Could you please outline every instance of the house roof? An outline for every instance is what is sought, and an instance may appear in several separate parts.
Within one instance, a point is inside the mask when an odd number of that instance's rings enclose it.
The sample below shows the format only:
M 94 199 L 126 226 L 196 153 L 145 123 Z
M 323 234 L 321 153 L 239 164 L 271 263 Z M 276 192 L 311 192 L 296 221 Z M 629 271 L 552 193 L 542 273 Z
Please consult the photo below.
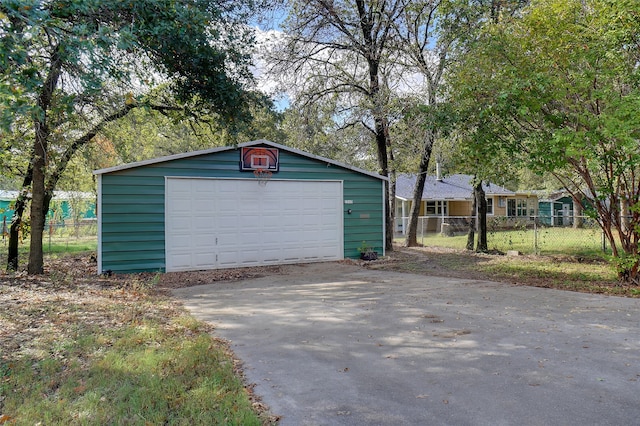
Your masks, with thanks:
M 7 190 L 0 190 L 0 200 L 14 200 L 17 198 L 18 192 L 19 191 Z
M 95 194 L 88 192 L 64 191 L 59 191 L 55 190 L 54 193 L 53 200 L 69 200 L 73 198 L 77 198 L 86 199 L 95 198 Z M 5 200 L 12 201 L 16 199 L 19 195 L 19 191 L 13 190 L 0 190 L 0 200 Z
M 472 200 L 473 188 L 471 184 L 473 176 L 462 174 L 455 174 L 446 176 L 439 180 L 434 176 L 426 176 L 425 186 L 422 197 L 423 200 Z M 396 183 L 396 197 L 404 200 L 408 200 L 412 199 L 417 176 L 413 175 L 402 174 L 398 176 Z M 487 195 L 493 195 L 514 196 L 516 193 L 498 185 L 483 183 L 483 189 Z
M 375 173 L 333 160 L 324 157 L 318 156 L 293 148 L 262 139 L 244 143 L 234 146 L 220 147 L 197 151 L 183 153 L 146 160 L 98 170 L 92 172 L 96 175 L 111 173 L 143 166 L 204 155 L 238 149 L 244 147 L 259 145 L 266 145 L 319 161 L 347 169 L 376 178 L 383 180 L 388 180 L 388 177 L 380 175 Z

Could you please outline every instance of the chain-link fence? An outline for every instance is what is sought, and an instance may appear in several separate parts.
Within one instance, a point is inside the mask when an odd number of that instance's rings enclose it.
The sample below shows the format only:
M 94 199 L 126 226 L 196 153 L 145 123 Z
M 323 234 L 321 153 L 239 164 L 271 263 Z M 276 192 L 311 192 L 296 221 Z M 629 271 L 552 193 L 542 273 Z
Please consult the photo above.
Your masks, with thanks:
M 502 251 L 515 250 L 527 254 L 558 254 L 577 255 L 600 254 L 608 251 L 603 234 L 598 224 L 594 219 L 585 216 L 575 217 L 560 216 L 554 217 L 533 216 L 520 218 L 504 217 L 487 217 L 487 240 L 489 249 Z M 418 241 L 426 246 L 439 246 L 457 248 L 465 248 L 470 225 L 472 218 L 468 216 L 450 217 L 425 217 L 419 217 L 417 230 Z M 402 229 L 406 229 L 407 218 L 402 218 Z M 395 238 L 403 238 L 404 234 L 400 232 Z
M 57 251 L 58 248 L 78 243 L 88 242 L 92 243 L 97 241 L 97 223 L 96 219 L 84 219 L 77 221 L 70 220 L 60 221 L 46 221 L 43 237 L 43 250 L 46 252 Z M 19 232 L 19 245 L 28 244 L 29 232 L 28 226 Z M 2 224 L 2 243 L 5 248 L 8 244 L 9 236 L 9 224 Z

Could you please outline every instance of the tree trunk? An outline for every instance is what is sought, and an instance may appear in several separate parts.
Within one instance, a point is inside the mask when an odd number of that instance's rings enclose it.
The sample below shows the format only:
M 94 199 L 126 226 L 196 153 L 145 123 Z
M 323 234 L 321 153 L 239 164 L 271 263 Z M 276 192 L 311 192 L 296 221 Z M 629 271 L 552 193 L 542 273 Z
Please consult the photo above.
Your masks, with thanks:
M 59 160 L 56 170 L 52 173 L 47 180 L 42 201 L 42 209 L 45 218 L 48 211 L 55 187 L 70 161 L 78 150 L 87 144 L 103 129 L 105 125 L 126 116 L 130 111 L 138 106 L 137 104 L 128 103 L 121 109 L 106 117 L 88 132 L 74 141 L 67 149 Z M 26 207 L 27 197 L 33 178 L 33 167 L 36 156 L 32 154 L 32 161 L 29 166 L 25 175 L 21 192 L 15 203 L 14 214 L 11 224 L 8 251 L 7 271 L 16 271 L 19 265 L 18 255 L 19 231 L 22 221 L 23 214 Z M 161 111 L 173 108 L 159 105 L 146 105 L 152 109 Z M 44 220 L 42 226 L 44 230 Z
M 630 224 L 629 216 L 630 218 L 629 204 L 627 200 L 621 197 L 620 202 L 620 216 L 621 230 L 623 234 L 629 234 Z
M 476 221 L 477 211 L 477 200 L 476 191 L 474 187 L 474 195 L 472 201 L 471 215 L 469 223 L 466 246 L 466 250 L 473 251 L 474 247 L 475 239 Z
M 583 228 L 583 208 L 581 203 L 579 199 L 572 197 L 573 203 L 573 228 L 577 229 L 582 228 Z
M 395 234 L 396 184 L 397 178 L 395 166 L 394 155 L 391 144 L 391 139 L 389 131 L 389 124 L 387 118 L 383 116 L 383 133 L 386 141 L 388 164 L 391 165 L 388 172 L 389 182 L 388 206 L 387 210 L 389 213 L 386 218 L 385 245 L 385 249 L 389 251 L 393 251 L 393 242 Z
M 8 256 L 6 270 L 9 271 L 17 271 L 19 264 L 19 232 L 21 224 L 21 217 L 24 211 L 25 205 L 24 201 L 21 200 L 20 202 L 16 202 L 16 208 L 10 225 L 8 249 Z
M 49 137 L 48 115 L 53 95 L 60 77 L 62 64 L 60 52 L 64 49 L 56 45 L 53 51 L 49 70 L 37 102 L 40 111 L 34 114 L 34 123 L 35 137 L 32 160 L 33 170 L 31 213 L 31 225 L 29 263 L 27 270 L 29 274 L 43 274 L 43 249 L 42 245 L 44 226 L 47 211 L 44 209 L 47 196 L 45 184 Z
M 386 221 L 385 242 L 385 248 L 390 246 L 393 251 L 393 241 L 395 234 L 395 230 L 396 194 L 396 184 L 397 178 L 395 170 L 391 170 L 389 178 L 389 192 L 388 209 L 391 213 L 390 217 L 386 218 L 387 222 Z
M 15 203 L 14 212 L 10 225 L 8 249 L 7 271 L 17 271 L 19 264 L 19 234 L 22 223 L 22 217 L 26 206 L 27 198 L 26 191 L 23 191 L 17 198 Z
M 429 131 L 423 149 L 423 154 L 419 166 L 416 182 L 414 189 L 412 206 L 411 207 L 407 233 L 405 244 L 408 247 L 413 247 L 418 246 L 417 239 L 417 230 L 420 208 L 429 164 L 433 146 L 433 132 Z
M 28 194 L 32 180 L 32 164 L 29 164 L 28 168 L 23 180 L 22 188 L 15 202 L 14 211 L 10 226 L 8 250 L 7 265 L 7 271 L 17 271 L 19 264 L 19 233 L 22 223 L 22 219 L 28 198 Z
M 479 181 L 475 186 L 474 190 L 478 213 L 478 238 L 476 251 L 485 253 L 488 252 L 487 235 L 487 224 L 486 220 L 487 212 L 487 206 L 486 195 L 482 186 L 482 181 Z
M 376 144 L 378 156 L 378 160 L 382 175 L 389 177 L 388 157 L 387 146 L 388 144 L 385 135 L 386 120 L 382 117 L 375 118 L 375 126 Z M 391 251 L 393 250 L 393 242 L 394 228 L 393 219 L 394 213 L 392 210 L 393 204 L 391 201 L 391 194 L 394 192 L 392 186 L 393 182 L 389 181 L 385 186 L 385 193 L 384 195 L 386 204 L 385 213 L 385 249 Z
M 377 150 L 379 167 L 383 176 L 389 177 L 389 153 L 391 145 L 387 119 L 384 115 L 382 108 L 374 107 L 373 112 L 375 127 L 376 146 Z M 391 199 L 391 194 L 395 192 L 391 187 L 393 183 L 390 180 L 385 187 L 386 212 L 385 217 L 385 249 L 389 251 L 393 251 L 394 222 L 393 224 L 394 213 L 393 208 L 394 204 Z M 379 104 L 379 61 L 371 59 L 368 62 L 369 67 L 370 89 L 370 97 L 374 105 Z
M 47 145 L 48 136 L 45 125 L 38 121 L 36 128 L 36 134 L 34 148 L 33 175 L 31 210 L 31 223 L 30 244 L 29 261 L 27 270 L 29 274 L 43 274 L 43 235 L 46 216 L 46 212 L 44 208 L 46 196 L 45 191 L 45 184 Z

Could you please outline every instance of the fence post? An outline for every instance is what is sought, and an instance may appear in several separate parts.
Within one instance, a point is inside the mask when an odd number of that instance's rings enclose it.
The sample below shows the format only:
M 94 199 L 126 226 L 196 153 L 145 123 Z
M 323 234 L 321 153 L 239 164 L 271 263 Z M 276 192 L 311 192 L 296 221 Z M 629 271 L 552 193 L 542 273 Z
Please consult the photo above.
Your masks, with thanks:
M 53 231 L 54 230 L 52 220 L 49 220 L 49 224 L 48 222 L 49 227 L 48 244 L 49 248 L 49 252 L 51 252 L 51 243 Z
M 601 231 L 601 240 L 602 252 L 605 253 L 606 253 L 606 248 L 607 250 L 606 243 L 606 239 L 604 231 Z
M 533 222 L 534 222 L 533 226 L 534 234 L 534 254 L 538 255 L 540 254 L 539 250 L 538 241 L 538 237 L 537 218 L 535 217 L 533 217 Z

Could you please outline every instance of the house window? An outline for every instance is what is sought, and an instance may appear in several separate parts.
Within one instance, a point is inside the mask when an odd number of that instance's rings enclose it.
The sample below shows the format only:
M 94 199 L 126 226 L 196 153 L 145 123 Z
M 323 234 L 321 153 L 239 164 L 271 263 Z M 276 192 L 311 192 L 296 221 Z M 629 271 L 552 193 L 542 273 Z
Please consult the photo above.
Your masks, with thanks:
M 447 201 L 426 201 L 426 215 L 435 215 L 442 216 L 447 215 Z
M 485 212 L 489 215 L 494 215 L 493 204 L 494 199 L 492 198 L 488 198 L 486 199 L 487 205 L 487 212 Z
M 518 217 L 528 216 L 527 204 L 527 200 L 525 199 L 517 199 L 517 211 L 516 213 Z
M 528 203 L 527 199 L 507 199 L 507 217 L 528 217 Z
M 506 197 L 501 197 L 503 196 L 499 197 L 498 198 L 498 206 L 502 208 L 504 208 L 506 204 Z

